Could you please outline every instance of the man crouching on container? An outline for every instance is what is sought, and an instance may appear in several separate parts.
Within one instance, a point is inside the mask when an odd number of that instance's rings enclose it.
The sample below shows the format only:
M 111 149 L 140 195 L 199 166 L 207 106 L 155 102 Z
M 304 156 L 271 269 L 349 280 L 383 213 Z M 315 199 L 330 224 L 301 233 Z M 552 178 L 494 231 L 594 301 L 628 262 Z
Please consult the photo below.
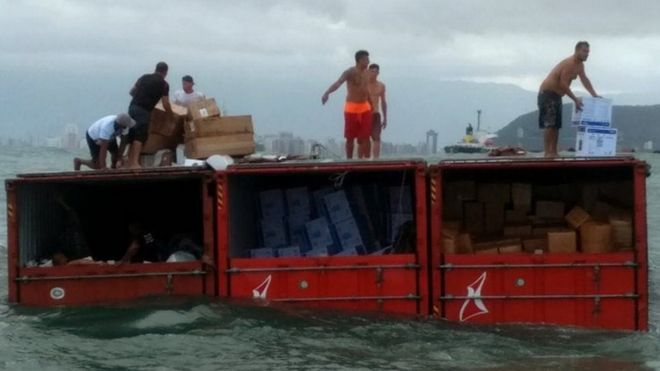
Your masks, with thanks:
M 571 83 L 579 76 L 581 82 L 587 91 L 594 97 L 598 97 L 585 73 L 584 64 L 588 57 L 590 51 L 588 42 L 584 41 L 580 41 L 575 45 L 575 50 L 573 55 L 563 60 L 553 68 L 541 85 L 537 100 L 539 112 L 539 128 L 545 130 L 544 135 L 544 149 L 545 157 L 557 157 L 558 134 L 559 130 L 562 126 L 562 96 L 567 95 L 574 101 L 577 110 L 582 109 L 582 103 L 581 99 L 574 95 L 570 88 Z
M 80 158 L 74 158 L 74 169 L 77 171 L 81 169 L 82 164 L 92 169 L 101 170 L 107 168 L 106 160 L 108 151 L 111 155 L 111 167 L 115 169 L 119 160 L 117 141 L 117 137 L 127 135 L 130 129 L 134 127 L 136 123 L 128 114 L 124 113 L 106 116 L 96 121 L 86 132 L 86 138 L 91 156 L 91 160 L 84 160 Z
M 328 100 L 330 94 L 335 91 L 345 82 L 347 83 L 347 94 L 344 111 L 345 122 L 344 133 L 346 141 L 346 155 L 347 159 L 352 159 L 355 139 L 358 141 L 358 158 L 362 159 L 370 157 L 370 141 L 372 125 L 372 108 L 370 104 L 370 99 L 368 86 L 369 82 L 369 73 L 367 69 L 369 65 L 369 53 L 363 49 L 355 53 L 355 66 L 351 67 L 344 71 L 337 81 L 332 84 L 322 96 L 322 104 L 325 105 Z

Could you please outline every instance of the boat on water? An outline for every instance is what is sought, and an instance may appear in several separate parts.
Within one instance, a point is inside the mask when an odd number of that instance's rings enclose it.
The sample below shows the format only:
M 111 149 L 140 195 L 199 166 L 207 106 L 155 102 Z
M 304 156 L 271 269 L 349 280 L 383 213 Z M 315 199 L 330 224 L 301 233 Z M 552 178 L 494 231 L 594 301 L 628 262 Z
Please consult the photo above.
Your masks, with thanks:
M 235 164 L 217 172 L 208 168 L 168 167 L 155 169 L 25 174 L 6 180 L 7 206 L 9 303 L 30 306 L 72 306 L 134 300 L 141 297 L 159 295 L 207 296 L 328 309 L 440 318 L 461 323 L 485 324 L 526 323 L 644 331 L 648 329 L 648 260 L 645 187 L 648 168 L 644 162 L 628 157 L 594 158 L 553 158 L 511 158 L 448 160 L 432 163 L 417 159 L 366 161 L 294 161 Z M 127 218 L 141 218 L 154 227 L 154 235 L 166 241 L 183 234 L 201 248 L 203 257 L 118 264 L 127 247 Z M 94 264 L 53 264 L 53 254 L 66 248 L 72 210 L 80 221 L 78 232 L 85 237 Z
M 480 130 L 480 126 L 479 124 L 476 132 L 474 132 L 471 124 L 468 124 L 465 135 L 462 140 L 454 144 L 446 146 L 444 148 L 445 153 L 449 154 L 462 153 L 487 153 L 493 149 L 495 149 L 494 140 L 498 135 Z

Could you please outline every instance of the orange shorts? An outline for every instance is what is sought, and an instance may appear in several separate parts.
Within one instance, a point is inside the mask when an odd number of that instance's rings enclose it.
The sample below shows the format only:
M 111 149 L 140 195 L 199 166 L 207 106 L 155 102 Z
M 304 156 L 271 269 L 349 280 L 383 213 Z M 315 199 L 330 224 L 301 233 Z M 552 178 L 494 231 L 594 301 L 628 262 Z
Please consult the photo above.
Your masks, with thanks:
M 344 135 L 346 139 L 367 139 L 371 136 L 372 122 L 372 112 L 369 102 L 365 101 L 360 103 L 350 102 L 346 102 L 344 112 L 345 122 Z

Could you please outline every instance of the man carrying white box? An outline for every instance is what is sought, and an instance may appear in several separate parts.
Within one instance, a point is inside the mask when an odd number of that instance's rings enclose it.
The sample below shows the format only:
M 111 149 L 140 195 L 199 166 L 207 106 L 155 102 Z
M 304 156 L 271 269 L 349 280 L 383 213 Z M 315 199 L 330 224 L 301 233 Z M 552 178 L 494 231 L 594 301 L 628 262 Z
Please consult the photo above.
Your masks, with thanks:
M 567 95 L 575 102 L 576 109 L 582 109 L 582 100 L 573 93 L 570 88 L 572 81 L 579 77 L 582 84 L 589 93 L 594 97 L 599 97 L 596 93 L 585 73 L 584 64 L 589 55 L 589 44 L 585 41 L 580 41 L 575 45 L 575 50 L 573 55 L 563 60 L 553 68 L 540 87 L 537 101 L 539 110 L 539 128 L 545 130 L 544 135 L 544 149 L 545 157 L 554 157 L 558 156 L 557 148 L 558 136 L 558 132 L 562 125 L 562 96 Z

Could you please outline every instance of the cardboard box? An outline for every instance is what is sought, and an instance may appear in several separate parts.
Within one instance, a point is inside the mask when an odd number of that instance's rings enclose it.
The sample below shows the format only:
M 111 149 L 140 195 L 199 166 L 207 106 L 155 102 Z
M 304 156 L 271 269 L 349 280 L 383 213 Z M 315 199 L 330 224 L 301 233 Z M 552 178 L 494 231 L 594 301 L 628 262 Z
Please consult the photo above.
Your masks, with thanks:
M 346 195 L 345 191 L 339 190 L 328 194 L 323 197 L 325 208 L 328 214 L 330 221 L 335 224 L 347 219 L 353 219 L 352 211 Z
M 585 210 L 578 206 L 575 206 L 565 217 L 566 222 L 574 229 L 578 229 L 584 223 L 590 220 L 590 216 Z
M 451 181 L 443 183 L 442 187 L 443 201 L 443 218 L 450 219 L 454 219 L 463 220 L 463 203 L 466 201 L 471 201 L 476 200 L 476 183 L 472 181 Z
M 532 231 L 532 236 L 543 237 L 547 237 L 548 233 L 557 232 L 561 232 L 566 230 L 565 226 L 552 224 L 553 225 L 537 226 L 533 226 Z
M 590 97 L 581 97 L 583 105 L 582 110 L 576 110 L 574 105 L 572 111 L 572 116 L 571 121 L 573 126 L 585 126 L 606 128 L 610 127 L 612 120 L 612 101 L 609 99 Z
M 468 232 L 476 234 L 480 234 L 484 232 L 485 228 L 485 206 L 483 202 L 477 201 L 466 201 L 463 205 L 463 224 L 465 228 Z
M 185 141 L 185 157 L 192 159 L 205 159 L 216 154 L 220 155 L 241 156 L 249 155 L 255 152 L 256 146 L 254 139 L 253 134 L 233 134 L 224 136 L 196 138 Z
M 595 128 L 582 126 L 578 128 L 576 139 L 576 156 L 590 156 L 607 157 L 616 155 L 617 129 L 607 128 Z
M 530 253 L 537 253 L 537 251 L 548 251 L 548 241 L 546 237 L 532 237 L 528 238 L 522 238 L 522 246 L 524 251 Z
M 259 192 L 259 204 L 262 218 L 265 219 L 281 219 L 287 214 L 285 206 L 284 197 L 284 192 L 280 189 L 273 189 L 270 190 Z
M 494 245 L 490 245 L 490 246 L 477 249 L 475 246 L 474 250 L 474 254 L 479 255 L 488 255 L 499 254 L 499 250 L 498 246 Z
M 457 242 L 455 238 L 452 238 L 443 236 L 442 241 L 442 247 L 441 251 L 445 254 L 457 254 L 458 252 L 457 246 Z
M 523 251 L 521 242 L 516 243 L 500 245 L 498 247 L 499 253 L 502 254 L 522 253 L 522 251 Z
M 501 206 L 505 204 L 510 202 L 511 198 L 511 185 L 507 183 L 481 183 L 477 185 L 477 191 L 478 195 L 477 199 L 487 204 L 498 204 Z
M 213 137 L 216 136 L 221 136 L 233 134 L 253 134 L 254 132 L 252 116 L 248 115 L 244 116 L 234 116 L 210 117 L 193 121 L 187 121 L 184 126 L 186 138 Z
M 171 106 L 173 113 L 173 115 L 168 114 L 165 110 L 162 104 L 162 101 L 160 101 L 151 112 L 149 130 L 150 133 L 155 133 L 166 136 L 178 136 L 182 135 L 184 126 L 188 112 L 186 108 L 172 103 Z
M 529 221 L 528 210 L 520 209 L 515 209 L 511 210 L 505 210 L 504 215 L 505 224 L 523 224 Z
M 285 191 L 288 210 L 289 215 L 297 215 L 304 214 L 311 215 L 311 208 L 310 195 L 309 191 L 307 187 L 299 187 L 295 188 L 290 188 Z
M 547 234 L 548 238 L 548 249 L 549 253 L 573 253 L 577 252 L 576 232 L 571 230 L 569 231 L 564 231 L 550 232 Z
M 188 114 L 189 120 L 193 121 L 216 116 L 220 116 L 220 111 L 214 99 L 212 98 L 192 103 L 188 107 Z
M 527 212 L 531 210 L 532 202 L 532 185 L 527 183 L 513 183 L 511 186 L 511 196 L 514 210 L 519 210 Z
M 565 213 L 565 205 L 563 202 L 549 201 L 537 201 L 536 206 L 535 213 L 536 217 L 543 219 L 558 220 L 563 220 Z
M 493 234 L 499 234 L 503 232 L 504 226 L 504 207 L 502 203 L 485 203 L 484 212 L 484 229 L 486 233 Z
M 310 219 L 310 215 L 306 213 L 298 214 L 290 215 L 286 218 L 287 222 L 288 230 L 291 244 L 300 247 L 303 252 L 309 250 L 309 244 L 307 240 L 306 233 L 305 225 Z
M 179 143 L 183 143 L 183 137 L 179 136 L 165 136 L 160 134 L 154 133 L 149 133 L 147 140 L 143 145 L 141 152 L 143 154 L 154 154 L 160 150 L 164 149 L 168 149 L 174 151 Z
M 517 237 L 530 236 L 532 233 L 532 224 L 511 224 L 509 225 L 505 225 L 503 231 L 504 236 L 513 236 Z
M 613 251 L 613 246 L 614 248 L 612 226 L 608 223 L 592 222 L 585 222 L 580 228 L 581 244 L 581 250 L 585 253 L 604 253 Z
M 267 248 L 279 248 L 288 245 L 288 242 L 285 224 L 282 219 L 277 219 L 273 218 L 271 219 L 265 219 L 260 222 L 261 229 L 263 242 L 263 246 Z
M 327 210 L 325 206 L 324 197 L 334 192 L 333 188 L 326 187 L 328 188 L 323 188 L 316 190 L 312 192 L 312 196 L 315 208 L 315 215 L 319 217 L 328 217 Z
M 632 248 L 633 246 L 633 228 L 631 220 L 622 220 L 610 219 L 610 224 L 612 227 L 614 246 L 617 250 Z

